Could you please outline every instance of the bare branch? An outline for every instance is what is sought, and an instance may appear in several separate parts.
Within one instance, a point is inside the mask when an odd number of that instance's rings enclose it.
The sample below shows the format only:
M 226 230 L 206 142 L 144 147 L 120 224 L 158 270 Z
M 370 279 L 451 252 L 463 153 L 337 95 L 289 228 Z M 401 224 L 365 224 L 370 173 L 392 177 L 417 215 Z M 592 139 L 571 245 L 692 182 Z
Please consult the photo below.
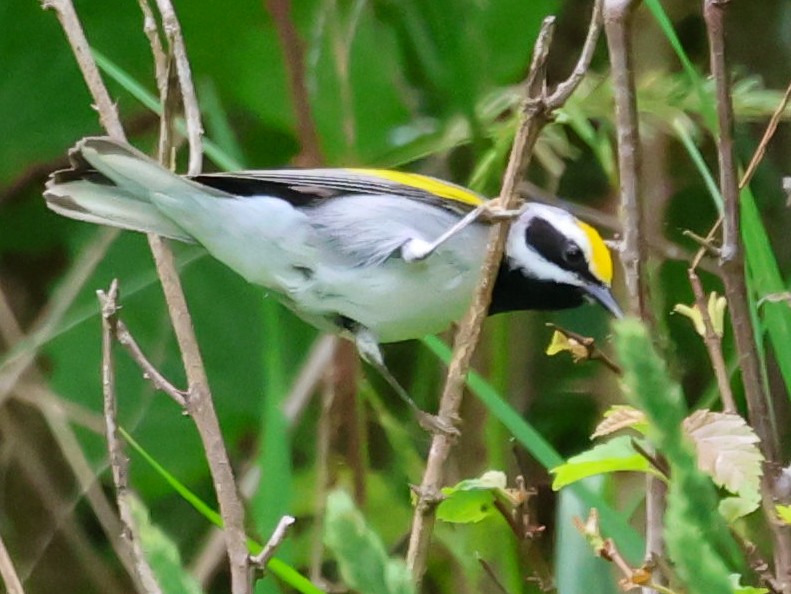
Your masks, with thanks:
M 715 330 L 713 325 L 705 295 L 700 279 L 693 268 L 688 268 L 688 275 L 697 307 L 700 312 L 705 331 L 703 338 L 711 361 L 723 405 L 723 411 L 736 414 L 738 410 L 733 395 L 730 384 L 730 379 L 722 350 L 722 338 Z
M 745 277 L 746 273 L 741 238 L 739 197 L 733 135 L 734 119 L 729 75 L 726 57 L 724 16 L 730 2 L 721 0 L 704 0 L 703 8 L 709 42 L 711 71 L 715 81 L 719 135 L 717 139 L 718 158 L 720 173 L 720 190 L 724 200 L 723 223 L 723 241 L 720 262 L 744 387 L 750 421 L 760 439 L 761 448 L 767 462 L 762 482 L 763 507 L 774 541 L 775 576 L 784 593 L 791 592 L 791 530 L 786 526 L 779 526 L 775 519 L 774 503 L 776 498 L 782 501 L 777 485 L 777 475 L 780 469 L 781 455 L 779 439 L 773 423 L 774 411 L 762 376 L 760 359 L 753 329 Z
M 193 82 L 185 45 L 180 25 L 170 0 L 155 0 L 162 18 L 163 27 L 173 55 L 180 85 L 186 123 L 188 141 L 190 149 L 188 171 L 188 175 L 198 175 L 202 169 L 202 158 L 203 154 L 201 138 L 203 131 L 199 106 Z
M 148 359 L 124 323 L 114 313 L 112 318 L 113 324 L 112 326 L 115 337 L 122 346 L 124 346 L 132 358 L 142 370 L 144 378 L 150 381 L 155 388 L 164 392 L 183 408 L 186 408 L 187 404 L 186 400 L 187 394 L 183 391 L 177 388 L 162 375 L 159 371 Z
M 479 338 L 482 325 L 487 313 L 496 274 L 501 261 L 510 224 L 506 221 L 492 227 L 480 280 L 469 309 L 461 323 L 454 342 L 454 349 L 439 406 L 439 420 L 450 426 L 458 418 L 466 377 L 470 367 L 471 359 Z M 544 19 L 534 47 L 533 57 L 525 87 L 525 97 L 521 108 L 519 128 L 516 133 L 499 198 L 503 209 L 514 209 L 519 203 L 518 185 L 531 157 L 533 148 L 544 125 L 550 120 L 552 113 L 559 105 L 548 103 L 547 86 L 545 77 L 547 57 L 554 27 L 554 17 Z M 444 466 L 456 439 L 449 433 L 434 434 L 422 481 L 417 491 L 418 499 L 414 513 L 407 558 L 407 564 L 417 585 L 421 583 L 425 569 L 435 518 L 435 507 L 444 478 Z M 595 9 L 590 28 L 598 29 Z M 570 94 L 573 88 L 563 91 Z
M 118 282 L 114 280 L 107 292 L 96 291 L 101 305 L 102 325 L 102 381 L 104 400 L 104 415 L 106 426 L 106 436 L 110 463 L 116 494 L 120 517 L 124 527 L 123 537 L 127 542 L 132 554 L 139 585 L 146 594 L 161 594 L 162 590 L 144 554 L 130 504 L 130 495 L 128 480 L 128 459 L 125 454 L 119 435 L 116 414 L 117 407 L 115 389 L 115 378 L 112 351 L 113 320 L 117 310 Z
M 265 0 L 265 6 L 272 17 L 283 54 L 293 106 L 295 110 L 297 133 L 301 148 L 301 154 L 296 157 L 297 165 L 305 167 L 316 167 L 324 161 L 310 105 L 309 93 L 305 83 L 304 52 L 301 40 L 291 18 L 291 0 Z
M 274 555 L 277 549 L 285 539 L 291 526 L 297 521 L 293 516 L 285 515 L 279 521 L 272 534 L 260 553 L 251 558 L 251 563 L 261 571 L 265 570 L 267 564 Z

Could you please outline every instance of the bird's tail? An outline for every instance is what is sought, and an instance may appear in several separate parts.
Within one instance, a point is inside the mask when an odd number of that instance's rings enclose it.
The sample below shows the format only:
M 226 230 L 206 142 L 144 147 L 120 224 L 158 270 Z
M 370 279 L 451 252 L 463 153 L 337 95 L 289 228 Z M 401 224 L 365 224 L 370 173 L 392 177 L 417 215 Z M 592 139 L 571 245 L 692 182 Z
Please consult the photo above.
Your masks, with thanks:
M 69 153 L 70 168 L 53 173 L 47 183 L 44 196 L 50 209 L 69 218 L 143 232 L 156 234 L 183 241 L 193 241 L 191 235 L 160 211 L 151 199 L 156 193 L 176 198 L 180 196 L 193 196 L 197 193 L 213 193 L 212 189 L 172 173 L 142 153 L 127 144 L 104 137 L 90 137 L 80 140 Z

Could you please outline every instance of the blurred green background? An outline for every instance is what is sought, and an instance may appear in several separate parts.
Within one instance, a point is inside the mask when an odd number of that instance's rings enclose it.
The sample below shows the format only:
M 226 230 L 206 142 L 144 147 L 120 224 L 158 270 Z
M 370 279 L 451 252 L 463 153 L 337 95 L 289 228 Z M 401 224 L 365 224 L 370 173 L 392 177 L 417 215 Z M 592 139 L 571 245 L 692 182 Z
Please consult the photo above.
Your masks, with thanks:
M 82 136 L 102 133 L 89 96 L 55 15 L 31 1 L 5 0 L 0 4 L 0 331 L 0 530 L 29 592 L 129 592 L 129 577 L 105 536 L 108 512 L 98 500 L 111 493 L 101 430 L 100 327 L 95 292 L 120 279 L 124 320 L 150 357 L 175 384 L 184 385 L 183 372 L 144 236 L 124 233 L 103 251 L 101 229 L 57 217 L 44 207 L 41 192 L 47 173 L 64 165 L 66 150 Z M 513 109 L 541 19 L 553 13 L 559 18 L 550 64 L 550 80 L 561 80 L 573 65 L 586 31 L 590 3 L 579 0 L 417 0 L 325 1 L 292 2 L 290 16 L 304 51 L 302 72 L 323 160 L 328 165 L 396 166 L 442 177 L 496 195 L 514 128 Z M 280 554 L 296 567 L 338 577 L 333 562 L 320 551 L 320 501 L 326 484 L 347 486 L 390 551 L 403 555 L 411 514 L 409 484 L 419 483 L 429 438 L 377 377 L 355 365 L 354 353 L 340 349 L 301 415 L 290 420 L 282 411 L 318 337 L 314 330 L 194 247 L 175 246 L 223 430 L 238 474 L 251 476 L 250 530 L 265 539 L 282 513 L 296 514 L 300 523 Z M 705 234 L 717 214 L 703 182 L 679 140 L 679 129 L 698 146 L 711 168 L 716 160 L 695 93 L 650 12 L 639 10 L 635 43 L 645 152 L 643 183 L 652 253 L 652 287 L 665 352 L 691 403 L 716 403 L 706 351 L 686 319 L 668 315 L 674 303 L 691 301 L 684 258 L 696 248 L 682 230 Z M 195 0 L 177 4 L 208 136 L 238 167 L 263 168 L 300 163 L 300 144 L 288 75 L 296 56 L 284 48 L 268 8 L 283 3 L 241 0 L 225 3 Z M 548 320 L 598 339 L 607 350 L 608 320 L 596 307 L 557 314 L 522 313 L 489 320 L 475 366 L 563 457 L 584 449 L 602 410 L 621 399 L 615 380 L 596 364 L 574 365 L 567 356 L 547 358 Z M 617 225 L 612 102 L 603 39 L 588 79 L 541 139 L 528 179 L 576 208 L 596 210 L 598 227 L 611 238 Z M 578 502 L 550 492 L 548 475 L 478 400 L 465 401 L 463 436 L 451 459 L 449 484 L 493 468 L 526 474 L 527 484 L 537 487 L 536 520 L 548 527 L 538 546 L 553 563 L 561 592 L 613 592 L 609 566 L 593 558 L 568 519 Z M 791 3 L 765 0 L 759 4 L 734 1 L 729 13 L 731 60 L 736 75 L 739 152 L 746 163 L 788 79 L 791 60 Z M 123 71 L 150 93 L 156 93 L 150 52 L 137 3 L 82 1 L 75 4 L 92 46 L 117 70 L 105 78 L 131 140 L 145 152 L 155 150 L 159 119 L 136 98 L 116 71 Z M 211 484 L 195 429 L 168 398 L 154 392 L 120 349 L 117 353 L 121 423 L 159 463 L 213 506 Z M 474 553 L 491 562 L 510 593 L 538 591 L 522 572 L 511 533 L 495 521 L 474 526 L 439 525 L 425 590 L 432 592 L 492 592 L 495 588 Z M 227 591 L 221 557 L 206 544 L 212 529 L 134 452 L 131 483 L 211 592 Z M 786 239 L 789 217 L 779 179 L 789 171 L 789 133 L 783 124 L 752 186 L 786 278 L 791 254 Z M 425 409 L 434 410 L 445 367 L 422 343 L 387 346 L 389 365 Z M 705 30 L 697 3 L 674 1 L 663 4 L 687 53 L 702 73 L 708 60 Z M 593 486 L 640 525 L 642 480 L 626 478 Z M 322 415 L 321 399 L 331 390 L 337 398 L 331 413 Z M 259 591 L 282 591 L 271 576 L 258 585 Z M 321 455 L 317 434 L 329 432 L 329 451 Z M 19 360 L 35 354 L 34 366 L 19 374 Z M 770 364 L 770 380 L 779 393 L 784 389 Z M 713 277 L 703 276 L 708 289 L 719 288 Z M 95 268 L 85 264 L 90 255 L 101 256 Z M 207 171 L 222 167 L 207 158 Z

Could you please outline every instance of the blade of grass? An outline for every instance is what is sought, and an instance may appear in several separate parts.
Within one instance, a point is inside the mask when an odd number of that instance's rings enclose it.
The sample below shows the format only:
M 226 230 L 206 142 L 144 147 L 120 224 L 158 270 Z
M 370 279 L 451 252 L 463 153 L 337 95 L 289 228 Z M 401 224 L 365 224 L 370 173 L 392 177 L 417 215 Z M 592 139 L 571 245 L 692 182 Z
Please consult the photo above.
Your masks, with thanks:
M 683 68 L 698 96 L 702 115 L 709 130 L 716 131 L 718 127 L 714 100 L 706 90 L 704 79 L 695 67 L 687 55 L 660 0 L 644 0 L 680 61 Z
M 157 114 L 161 114 L 161 108 L 158 98 L 119 66 L 96 49 L 92 49 L 94 59 L 101 70 L 147 108 Z M 205 155 L 221 168 L 229 171 L 243 169 L 243 165 L 224 151 L 210 139 L 204 136 L 202 140 Z M 176 126 L 180 133 L 185 133 L 186 129 L 183 120 L 179 119 Z
M 746 260 L 753 302 L 769 295 L 782 293 L 787 290 L 765 228 L 761 220 L 754 196 L 748 186 L 742 190 L 740 199 L 742 218 L 742 235 L 745 246 Z M 767 300 L 762 303 L 760 310 L 763 331 L 766 331 L 775 353 L 775 358 L 788 391 L 791 395 L 791 309 L 786 302 L 774 302 Z
M 222 521 L 220 515 L 160 464 L 123 428 L 119 428 L 121 435 L 140 456 L 147 463 L 171 486 L 176 493 L 180 496 L 208 521 L 218 527 L 222 527 Z M 269 571 L 291 587 L 304 594 L 323 594 L 323 590 L 319 589 L 311 582 L 292 567 L 278 558 L 272 558 L 266 566 Z M 263 548 L 261 544 L 252 539 L 248 539 L 248 548 L 252 554 L 258 553 Z

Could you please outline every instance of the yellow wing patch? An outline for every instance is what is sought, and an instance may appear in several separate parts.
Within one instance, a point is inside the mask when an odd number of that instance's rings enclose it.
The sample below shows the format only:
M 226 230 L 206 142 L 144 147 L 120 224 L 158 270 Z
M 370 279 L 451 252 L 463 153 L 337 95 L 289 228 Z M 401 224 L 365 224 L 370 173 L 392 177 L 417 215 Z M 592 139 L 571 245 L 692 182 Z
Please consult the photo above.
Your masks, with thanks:
M 597 230 L 583 222 L 579 221 L 579 225 L 585 233 L 589 240 L 592 250 L 592 260 L 590 263 L 591 272 L 602 281 L 609 286 L 612 282 L 613 270 L 612 258 L 609 250 Z
M 413 187 L 427 192 L 445 199 L 458 202 L 475 207 L 480 205 L 484 202 L 479 195 L 456 185 L 423 175 L 383 169 L 347 169 L 349 171 L 381 178 L 385 180 Z

